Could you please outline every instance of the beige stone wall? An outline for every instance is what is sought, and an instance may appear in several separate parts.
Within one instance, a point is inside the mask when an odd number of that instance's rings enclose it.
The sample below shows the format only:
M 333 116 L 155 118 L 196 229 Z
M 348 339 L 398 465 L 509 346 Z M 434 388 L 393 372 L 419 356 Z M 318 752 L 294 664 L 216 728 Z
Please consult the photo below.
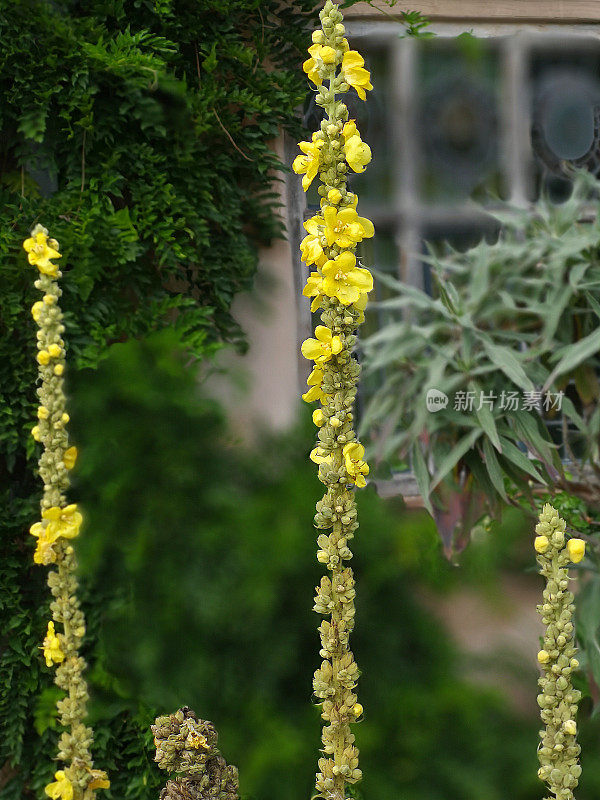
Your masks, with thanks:
M 238 295 L 234 302 L 232 312 L 246 334 L 249 345 L 248 351 L 243 357 L 229 351 L 219 354 L 216 365 L 227 372 L 211 376 L 207 383 L 209 393 L 223 403 L 228 411 L 235 431 L 246 441 L 251 443 L 260 429 L 285 430 L 295 422 L 299 404 L 299 379 L 297 300 L 290 242 L 278 240 L 270 247 L 261 249 L 258 272 L 251 292 Z M 287 229 L 287 194 L 285 181 L 274 183 L 284 205 L 279 211 Z M 273 147 L 280 159 L 284 160 L 283 136 L 273 142 Z
M 600 21 L 600 2 L 596 0 L 419 0 L 407 7 L 417 9 L 425 16 L 433 20 L 467 20 L 475 23 L 479 21 L 524 21 L 571 24 Z M 373 6 L 379 6 L 380 12 L 367 3 L 358 3 L 348 9 L 345 13 L 346 18 L 363 18 L 382 19 L 382 12 L 397 18 L 404 5 L 396 9 L 378 0 L 374 0 Z

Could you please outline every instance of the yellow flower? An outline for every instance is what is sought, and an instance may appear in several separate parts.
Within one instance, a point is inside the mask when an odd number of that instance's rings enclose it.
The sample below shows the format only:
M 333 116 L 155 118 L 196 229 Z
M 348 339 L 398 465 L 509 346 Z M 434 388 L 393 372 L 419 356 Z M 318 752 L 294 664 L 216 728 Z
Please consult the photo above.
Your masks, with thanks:
M 61 347 L 57 343 L 53 343 L 49 345 L 48 350 L 49 356 L 53 358 L 57 358 L 61 356 L 63 351 Z
M 40 429 L 38 425 L 37 425 L 32 428 L 31 433 L 31 434 L 35 441 L 40 442 L 41 438 Z
M 368 295 L 365 293 L 360 295 L 359 299 L 356 302 L 352 303 L 353 308 L 360 312 L 359 313 L 355 321 L 355 325 L 359 325 L 363 323 L 365 319 L 364 311 L 366 307 L 368 300 Z
M 357 717 L 361 716 L 363 712 L 363 707 L 360 703 L 356 703 L 353 707 L 353 714 Z
M 293 171 L 297 174 L 305 173 L 302 179 L 302 186 L 304 191 L 307 191 L 318 171 L 320 160 L 320 150 L 324 143 L 324 139 L 316 139 L 316 134 L 313 134 L 313 142 L 307 142 L 303 141 L 299 143 L 299 147 L 305 155 L 299 155 L 293 160 L 292 167 Z
M 328 46 L 325 46 L 319 43 L 316 43 L 307 49 L 311 57 L 303 63 L 303 70 L 311 81 L 317 86 L 322 86 L 321 68 L 325 65 L 335 64 L 336 53 L 334 49 Z
M 206 737 L 196 731 L 190 731 L 186 739 L 186 744 L 190 746 L 195 749 L 204 748 L 208 748 L 208 743 Z
M 342 349 L 342 341 L 340 337 L 336 335 L 334 336 L 329 328 L 320 325 L 315 328 L 315 339 L 309 338 L 302 343 L 301 350 L 302 354 L 305 358 L 313 360 L 319 364 L 329 361 L 333 355 L 337 355 Z
M 363 459 L 364 453 L 364 448 L 359 442 L 352 442 L 345 445 L 342 452 L 345 461 L 346 471 L 357 487 L 365 487 L 366 481 L 364 476 L 369 474 L 369 467 Z
M 65 450 L 63 457 L 63 462 L 66 468 L 70 470 L 74 467 L 77 458 L 78 452 L 76 446 L 72 446 Z
M 318 427 L 320 427 L 324 424 L 326 420 L 322 409 L 314 409 L 312 416 L 313 423 Z
M 300 243 L 300 247 L 302 255 L 302 259 L 307 265 L 316 264 L 320 266 L 325 263 L 327 259 L 319 240 L 319 236 L 310 234 L 305 237 Z
M 45 788 L 46 794 L 53 800 L 73 800 L 73 786 L 70 780 L 65 775 L 64 770 L 60 770 L 55 773 L 55 782 L 48 784 Z
M 342 132 L 345 141 L 352 137 L 357 135 L 360 136 L 360 134 L 358 130 L 354 118 L 346 122 L 343 127 Z
M 367 270 L 356 266 L 356 257 L 351 251 L 343 251 L 335 259 L 327 261 L 322 268 L 324 278 L 322 282 L 321 291 L 329 297 L 336 297 L 342 304 L 347 305 L 357 302 L 363 294 L 373 290 L 373 279 L 371 273 Z
M 39 271 L 51 277 L 57 277 L 57 265 L 53 264 L 50 259 L 63 257 L 51 244 L 58 244 L 53 240 L 47 240 L 47 234 L 40 231 L 33 236 L 24 241 L 23 246 L 28 254 L 28 260 L 30 264 L 37 266 Z
M 58 537 L 56 531 L 48 530 L 48 526 L 41 522 L 37 522 L 30 527 L 29 533 L 38 539 L 37 545 L 33 556 L 35 564 L 43 564 L 47 565 L 56 561 L 56 554 L 53 549 L 53 545 L 56 541 Z
M 312 402 L 315 400 L 322 400 L 326 397 L 323 392 L 321 386 L 322 385 L 323 373 L 319 367 L 315 366 L 307 379 L 307 384 L 309 387 L 308 391 L 302 395 L 302 399 L 306 402 Z
M 41 315 L 44 305 L 43 301 L 36 301 L 31 308 L 31 313 L 36 323 L 39 323 L 41 319 Z
M 49 411 L 47 407 L 43 406 L 39 406 L 38 408 L 37 415 L 40 420 L 44 420 L 48 419 L 49 415 Z
M 64 365 L 59 363 L 55 365 L 53 370 L 55 375 L 60 376 L 63 374 L 64 370 Z
M 54 561 L 55 555 L 51 545 L 55 542 L 49 540 L 45 533 L 45 527 L 42 523 L 38 522 L 30 526 L 29 533 L 38 539 L 37 545 L 34 554 L 34 562 L 38 564 L 46 564 Z
M 323 278 L 318 272 L 312 272 L 307 279 L 306 285 L 303 290 L 303 295 L 307 297 L 312 297 L 314 298 L 311 304 L 311 312 L 315 312 L 320 307 L 323 294 L 322 284 L 323 286 Z
M 345 141 L 344 149 L 347 162 L 354 172 L 359 173 L 364 172 L 366 166 L 371 160 L 371 149 L 366 143 L 362 141 L 359 135 L 354 135 Z
M 61 648 L 59 639 L 55 632 L 53 621 L 48 623 L 46 636 L 43 641 L 43 645 L 42 647 L 47 666 L 49 667 L 56 663 L 60 663 L 64 660 L 65 656 Z
M 323 208 L 322 216 L 315 216 L 305 222 L 304 226 L 308 233 L 317 236 L 325 235 L 328 246 L 336 244 L 343 249 L 352 248 L 364 238 L 371 238 L 374 234 L 374 227 L 372 222 L 366 218 L 358 216 L 354 208 L 345 208 L 339 211 L 333 206 L 328 205 Z
M 325 463 L 330 464 L 332 459 L 332 454 L 327 454 L 319 445 L 312 450 L 310 454 L 310 458 L 313 462 L 318 464 Z
M 368 70 L 364 69 L 364 60 L 357 51 L 349 50 L 344 53 L 341 68 L 341 73 L 344 80 L 355 89 L 360 99 L 365 101 L 366 97 L 365 90 L 370 90 L 374 88 L 370 82 L 370 74 Z
M 110 783 L 105 772 L 98 770 L 91 770 L 91 774 L 94 776 L 88 785 L 88 790 L 102 789 L 106 789 L 110 788 Z
M 37 354 L 36 359 L 40 365 L 47 365 L 50 360 L 50 355 L 48 351 L 44 350 L 40 350 Z
M 333 189 L 329 190 L 327 196 L 327 200 L 331 203 L 335 205 L 339 204 L 342 198 L 341 192 L 337 189 Z
M 571 538 L 567 543 L 567 548 L 570 560 L 578 564 L 585 556 L 585 543 L 582 539 L 576 538 Z
M 549 540 L 545 535 L 541 535 L 536 537 L 534 541 L 534 548 L 538 553 L 542 553 L 546 552 L 549 546 Z
M 48 521 L 47 530 L 50 537 L 71 539 L 77 536 L 83 519 L 81 514 L 77 509 L 77 504 L 71 504 L 63 508 L 57 507 L 53 507 L 43 510 L 42 515 L 43 519 Z

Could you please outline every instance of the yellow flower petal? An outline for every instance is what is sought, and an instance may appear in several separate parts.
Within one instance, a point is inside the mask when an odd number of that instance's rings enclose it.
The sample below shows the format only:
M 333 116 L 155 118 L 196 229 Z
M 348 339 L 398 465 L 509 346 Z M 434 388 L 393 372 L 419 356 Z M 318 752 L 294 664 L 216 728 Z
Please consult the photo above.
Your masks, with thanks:
M 45 304 L 41 301 L 36 301 L 31 308 L 31 313 L 33 317 L 35 322 L 39 322 L 41 319 L 41 315 Z
M 318 340 L 323 343 L 330 345 L 332 341 L 333 337 L 331 330 L 327 327 L 323 325 L 320 325 L 315 328 L 315 335 Z
M 313 422 L 316 426 L 321 427 L 325 422 L 325 417 L 322 409 L 316 409 L 313 411 L 312 418 Z
M 585 541 L 579 538 L 570 538 L 567 543 L 567 548 L 570 560 L 578 564 L 585 556 Z
M 61 648 L 59 638 L 55 633 L 53 621 L 48 623 L 46 636 L 44 639 L 42 647 L 43 653 L 48 667 L 52 666 L 55 663 L 60 663 L 64 660 L 65 656 Z
M 344 148 L 345 157 L 348 164 L 355 173 L 363 173 L 366 165 L 371 161 L 372 156 L 370 147 L 360 139 L 360 136 L 356 135 L 346 140 Z
M 66 776 L 64 770 L 60 770 L 55 773 L 55 782 L 48 784 L 45 788 L 46 794 L 53 800 L 73 800 L 73 786 L 70 780 Z
M 72 446 L 65 450 L 63 457 L 63 462 L 66 468 L 70 470 L 74 467 L 77 459 L 78 452 L 76 446 Z

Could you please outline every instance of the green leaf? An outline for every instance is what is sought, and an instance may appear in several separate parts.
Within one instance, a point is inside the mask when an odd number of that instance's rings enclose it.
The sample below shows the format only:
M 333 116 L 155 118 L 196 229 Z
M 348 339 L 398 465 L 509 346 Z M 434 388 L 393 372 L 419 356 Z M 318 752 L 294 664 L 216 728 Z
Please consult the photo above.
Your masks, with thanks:
M 544 480 L 529 458 L 516 446 L 506 438 L 501 436 L 500 439 L 503 450 L 502 454 L 516 466 L 527 473 L 541 484 L 545 484 Z
M 209 54 L 202 62 L 202 65 L 205 71 L 212 73 L 215 69 L 217 65 L 216 49 L 217 44 L 216 40 L 213 44 Z
M 534 386 L 517 357 L 508 348 L 494 344 L 485 338 L 482 338 L 481 343 L 491 362 L 497 365 L 500 370 L 515 384 L 525 391 L 534 391 Z
M 574 344 L 568 345 L 560 349 L 555 355 L 552 360 L 560 359 L 558 363 L 549 376 L 543 388 L 543 392 L 547 390 L 558 376 L 570 372 L 581 363 L 595 354 L 600 350 L 600 326 L 590 334 Z
M 483 450 L 485 458 L 485 465 L 490 478 L 496 490 L 505 502 L 509 503 L 504 486 L 503 474 L 499 463 L 495 453 L 488 439 L 484 439 L 483 444 Z
M 499 452 L 503 452 L 501 446 L 495 422 L 493 414 L 488 406 L 483 402 L 478 404 L 475 410 L 476 417 L 486 435 Z M 476 392 L 476 395 L 480 395 L 481 391 L 480 387 L 473 382 L 470 382 L 471 389 Z
M 433 508 L 429 499 L 430 493 L 430 475 L 418 440 L 411 450 L 412 458 L 412 466 L 416 481 L 425 506 L 429 512 L 433 517 Z
M 581 588 L 577 598 L 576 613 L 576 628 L 577 636 L 584 646 L 586 657 L 596 683 L 600 685 L 600 644 L 598 640 L 598 633 L 600 625 L 599 611 L 600 607 L 600 576 L 594 574 Z
M 590 292 L 586 291 L 585 294 L 587 300 L 597 317 L 600 318 L 600 303 L 596 299 Z
M 57 701 L 65 697 L 65 692 L 54 685 L 43 690 L 40 694 L 35 705 L 33 713 L 34 725 L 36 731 L 40 736 L 48 729 L 56 730 L 58 713 L 56 705 Z
M 516 433 L 524 442 L 537 451 L 543 460 L 550 464 L 554 464 L 558 469 L 560 466 L 560 460 L 557 452 L 558 446 L 542 437 L 535 420 L 533 414 L 523 410 L 519 410 L 512 414 L 511 419 Z
M 471 431 L 455 444 L 447 455 L 443 457 L 431 483 L 431 490 L 433 490 L 446 476 L 453 468 L 462 457 L 474 444 L 484 431 L 478 428 Z

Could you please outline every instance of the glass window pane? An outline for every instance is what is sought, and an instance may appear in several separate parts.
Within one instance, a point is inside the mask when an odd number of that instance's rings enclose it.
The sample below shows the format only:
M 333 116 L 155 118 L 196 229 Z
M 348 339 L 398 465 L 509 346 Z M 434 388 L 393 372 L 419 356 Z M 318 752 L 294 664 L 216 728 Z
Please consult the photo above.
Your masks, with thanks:
M 419 61 L 419 77 L 415 89 L 419 109 L 417 121 L 417 144 L 421 147 L 419 191 L 423 200 L 437 203 L 472 197 L 484 200 L 491 194 L 499 195 L 501 188 L 499 160 L 499 118 L 498 107 L 499 71 L 497 50 L 490 41 L 465 34 L 456 38 L 446 40 L 436 39 L 422 43 Z

